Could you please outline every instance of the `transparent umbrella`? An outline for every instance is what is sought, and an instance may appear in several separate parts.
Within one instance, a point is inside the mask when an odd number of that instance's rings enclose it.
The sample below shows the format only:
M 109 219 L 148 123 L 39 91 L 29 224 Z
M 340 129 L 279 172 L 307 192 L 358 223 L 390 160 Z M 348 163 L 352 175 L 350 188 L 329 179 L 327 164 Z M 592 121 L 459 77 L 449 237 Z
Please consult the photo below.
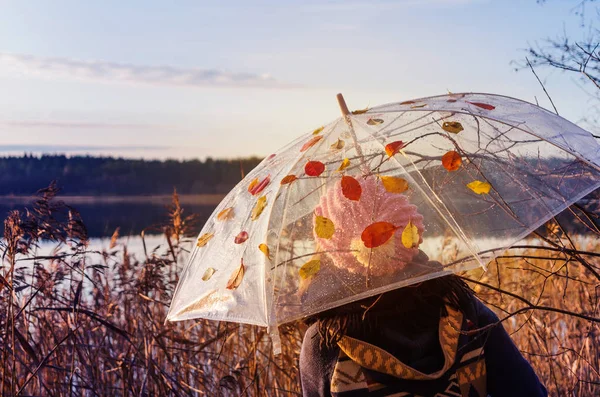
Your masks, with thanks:
M 424 98 L 349 112 L 341 95 L 337 95 L 343 116 L 308 133 L 267 158 L 242 180 L 223 200 L 203 228 L 174 293 L 167 321 L 203 318 L 269 326 L 277 349 L 277 326 L 363 298 L 447 274 L 485 266 L 501 249 L 509 247 L 577 200 L 600 186 L 600 145 L 590 133 L 539 106 L 504 96 L 469 93 Z

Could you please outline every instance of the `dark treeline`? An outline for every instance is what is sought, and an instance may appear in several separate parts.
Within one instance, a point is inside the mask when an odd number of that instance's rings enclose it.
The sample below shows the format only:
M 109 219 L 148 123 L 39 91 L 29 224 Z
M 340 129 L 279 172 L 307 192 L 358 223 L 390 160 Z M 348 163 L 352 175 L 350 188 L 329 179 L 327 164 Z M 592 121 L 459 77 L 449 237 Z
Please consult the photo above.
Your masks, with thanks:
M 29 195 L 35 192 L 42 186 L 47 186 L 50 181 L 56 180 L 63 195 L 155 195 L 172 193 L 174 186 L 180 194 L 227 193 L 241 178 L 241 170 L 247 173 L 260 162 L 260 158 L 217 160 L 209 158 L 203 161 L 197 160 L 176 161 L 140 160 L 105 157 L 50 155 L 34 156 L 26 155 L 22 157 L 8 157 L 0 158 L 0 195 Z

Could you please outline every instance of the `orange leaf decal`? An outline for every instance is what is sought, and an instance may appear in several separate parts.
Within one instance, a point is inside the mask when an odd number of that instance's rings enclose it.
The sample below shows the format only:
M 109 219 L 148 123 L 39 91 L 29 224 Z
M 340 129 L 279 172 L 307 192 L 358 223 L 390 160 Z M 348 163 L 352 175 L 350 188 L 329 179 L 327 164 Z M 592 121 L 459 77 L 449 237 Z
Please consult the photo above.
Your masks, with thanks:
M 350 200 L 357 201 L 360 199 L 362 192 L 362 188 L 359 182 L 354 178 L 350 176 L 343 176 L 341 182 L 342 192 L 344 196 Z
M 242 260 L 240 265 L 232 274 L 229 280 L 228 280 L 226 288 L 229 289 L 236 289 L 240 284 L 243 279 L 245 270 L 245 268 Z
M 323 131 L 324 130 L 324 126 L 323 126 L 321 127 L 320 127 L 316 129 L 312 132 L 312 135 L 317 135 Z
M 323 136 L 321 135 L 317 135 L 312 138 L 307 142 L 304 144 L 300 150 L 302 152 L 306 151 L 307 150 L 313 146 L 323 138 Z
M 405 105 L 414 104 L 415 102 L 411 100 L 409 100 L 407 101 L 401 102 L 400 105 Z
M 293 182 L 298 179 L 295 175 L 291 174 L 286 176 L 281 180 L 280 184 L 283 185 L 289 184 Z
M 366 248 L 375 248 L 380 246 L 386 243 L 394 234 L 397 229 L 397 227 L 390 223 L 386 222 L 376 222 L 366 227 L 362 233 L 361 238 Z
M 251 193 L 252 190 L 257 186 L 259 182 L 258 178 L 256 178 L 252 180 L 248 186 L 247 190 Z
M 234 213 L 234 208 L 232 207 L 228 207 L 218 213 L 217 218 L 217 220 L 222 221 L 228 220 L 233 218 L 235 214 Z
M 204 247 L 208 242 L 208 241 L 214 237 L 214 233 L 212 233 L 208 232 L 210 233 L 205 233 L 198 238 L 197 243 L 197 247 Z
M 411 106 L 411 109 L 415 109 L 422 108 L 428 105 L 426 104 L 419 104 L 421 105 L 417 105 Z
M 241 231 L 235 238 L 234 240 L 235 244 L 240 244 L 244 242 L 248 239 L 249 236 L 247 232 L 245 231 Z
M 445 131 L 456 134 L 464 130 L 463 125 L 459 122 L 444 122 L 442 125 L 442 129 Z
M 386 191 L 392 193 L 402 193 L 406 191 L 409 187 L 408 182 L 404 179 L 399 177 L 387 176 L 379 176 L 382 182 Z
M 376 118 L 369 118 L 369 120 L 367 122 L 368 125 L 373 125 L 371 126 L 379 125 L 385 122 L 384 121 L 384 120 Z
M 320 175 L 324 172 L 325 168 L 325 166 L 322 162 L 318 161 L 309 161 L 305 166 L 305 173 L 309 176 L 313 176 L 315 177 Z
M 263 191 L 265 188 L 270 182 L 270 175 L 266 177 L 262 180 L 263 181 L 258 182 L 258 179 L 253 180 L 251 184 L 248 188 L 248 190 L 252 195 L 256 195 Z
M 260 216 L 267 204 L 267 201 L 266 196 L 261 196 L 257 201 L 251 213 L 251 218 L 253 221 L 257 219 Z
M 486 110 L 494 110 L 495 108 L 495 106 L 484 103 L 476 102 L 465 101 L 468 103 L 475 106 L 482 108 Z
M 455 171 L 459 169 L 462 163 L 462 161 L 461 157 L 459 153 L 455 151 L 450 151 L 448 152 L 442 156 L 442 163 L 443 167 L 449 171 Z
M 385 150 L 386 154 L 390 157 L 394 156 L 400 150 L 404 147 L 404 143 L 401 141 L 395 141 L 390 143 L 385 146 Z

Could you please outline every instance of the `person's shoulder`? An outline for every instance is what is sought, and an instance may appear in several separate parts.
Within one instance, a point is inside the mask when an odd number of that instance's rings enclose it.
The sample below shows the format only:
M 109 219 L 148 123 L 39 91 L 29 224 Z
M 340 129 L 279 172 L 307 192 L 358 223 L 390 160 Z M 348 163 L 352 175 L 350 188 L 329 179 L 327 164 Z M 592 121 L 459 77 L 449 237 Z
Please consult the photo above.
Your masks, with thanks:
M 480 300 L 477 297 L 473 296 L 473 307 L 475 314 L 480 326 L 486 325 L 492 323 L 499 321 L 498 316 L 486 305 Z
M 318 323 L 314 323 L 309 326 L 305 333 L 303 338 L 301 355 L 305 355 L 308 354 L 313 355 L 319 351 L 322 345 L 321 341 L 322 339 L 318 329 Z

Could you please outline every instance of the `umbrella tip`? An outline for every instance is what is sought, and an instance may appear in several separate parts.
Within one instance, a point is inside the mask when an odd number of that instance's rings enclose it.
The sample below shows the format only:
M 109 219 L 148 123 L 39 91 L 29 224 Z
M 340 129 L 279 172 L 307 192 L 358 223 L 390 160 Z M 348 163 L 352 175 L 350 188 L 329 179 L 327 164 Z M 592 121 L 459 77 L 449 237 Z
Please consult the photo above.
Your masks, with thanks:
M 337 96 L 337 100 L 343 116 L 345 117 L 349 115 L 350 113 L 347 106 L 344 98 L 342 94 L 338 92 Z

